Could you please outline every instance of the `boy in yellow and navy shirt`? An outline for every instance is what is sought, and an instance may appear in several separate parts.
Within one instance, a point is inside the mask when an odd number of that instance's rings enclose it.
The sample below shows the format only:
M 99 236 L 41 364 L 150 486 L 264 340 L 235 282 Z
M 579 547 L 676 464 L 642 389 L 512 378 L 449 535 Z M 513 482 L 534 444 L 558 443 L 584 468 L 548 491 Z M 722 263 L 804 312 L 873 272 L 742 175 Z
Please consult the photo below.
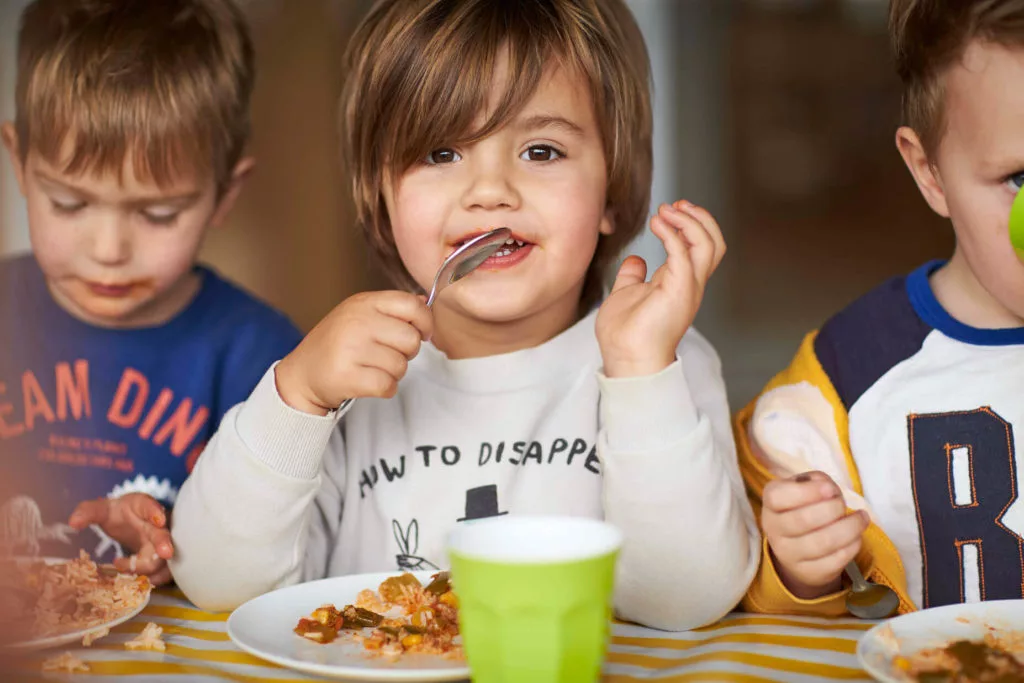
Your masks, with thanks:
M 838 615 L 845 611 L 844 567 L 854 559 L 869 579 L 892 587 L 899 595 L 901 612 L 959 602 L 1024 598 L 1024 507 L 1019 494 L 1021 467 L 1013 427 L 1024 424 L 1024 267 L 1011 245 L 1007 228 L 1011 205 L 1024 183 L 1024 40 L 1024 0 L 939 3 L 916 0 L 892 0 L 889 23 L 904 92 L 905 125 L 896 133 L 897 146 L 927 203 L 953 224 L 957 245 L 950 260 L 925 264 L 907 276 L 893 279 L 853 303 L 805 338 L 794 360 L 735 421 L 742 467 L 764 534 L 762 565 L 743 602 L 747 610 Z

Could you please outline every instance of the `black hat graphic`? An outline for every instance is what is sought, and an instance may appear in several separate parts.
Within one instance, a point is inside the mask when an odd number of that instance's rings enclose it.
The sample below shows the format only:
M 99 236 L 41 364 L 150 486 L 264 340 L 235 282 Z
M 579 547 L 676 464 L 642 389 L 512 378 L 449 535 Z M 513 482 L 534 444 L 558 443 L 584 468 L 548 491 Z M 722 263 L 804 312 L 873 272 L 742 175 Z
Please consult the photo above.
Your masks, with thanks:
M 456 521 L 460 522 L 487 518 L 509 514 L 506 511 L 498 511 L 498 497 L 496 485 L 488 485 L 471 489 L 466 492 L 465 517 Z

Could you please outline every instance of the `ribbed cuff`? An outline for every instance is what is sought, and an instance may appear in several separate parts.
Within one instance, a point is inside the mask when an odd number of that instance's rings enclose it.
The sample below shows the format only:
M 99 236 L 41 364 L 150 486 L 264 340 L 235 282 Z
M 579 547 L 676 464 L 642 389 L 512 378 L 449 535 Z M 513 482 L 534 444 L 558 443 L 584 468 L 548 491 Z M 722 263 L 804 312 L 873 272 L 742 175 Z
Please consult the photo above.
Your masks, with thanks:
M 679 359 L 655 375 L 625 378 L 609 378 L 599 371 L 598 378 L 601 395 L 601 417 L 609 445 L 613 450 L 644 451 L 654 450 L 685 439 L 697 426 L 700 419 Z
M 265 374 L 250 396 L 242 406 L 236 419 L 236 426 L 239 436 L 251 453 L 273 470 L 283 475 L 300 479 L 312 479 L 317 476 L 330 438 L 342 413 L 336 410 L 325 416 L 317 416 L 296 410 L 285 403 L 277 391 L 275 375 L 276 363 Z

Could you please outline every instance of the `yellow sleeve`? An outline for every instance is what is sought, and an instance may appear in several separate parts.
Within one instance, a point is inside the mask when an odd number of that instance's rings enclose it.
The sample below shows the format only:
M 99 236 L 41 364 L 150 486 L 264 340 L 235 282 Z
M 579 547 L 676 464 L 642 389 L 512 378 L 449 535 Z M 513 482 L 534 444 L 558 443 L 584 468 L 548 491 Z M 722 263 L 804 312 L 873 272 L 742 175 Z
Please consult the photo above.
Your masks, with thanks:
M 791 364 L 771 380 L 759 396 L 739 412 L 733 422 L 740 467 L 755 514 L 760 524 L 763 489 L 774 476 L 755 454 L 750 427 L 759 399 L 768 392 L 780 387 L 808 383 L 818 389 L 832 409 L 836 432 L 854 490 L 862 495 L 862 487 L 850 447 L 848 414 L 836 390 L 815 354 L 814 343 L 817 333 L 813 331 L 804 338 Z M 742 602 L 743 609 L 752 612 L 802 614 L 822 616 L 834 616 L 846 613 L 845 600 L 848 587 L 839 592 L 812 600 L 805 600 L 792 595 L 778 576 L 766 539 L 762 545 L 762 555 L 759 569 Z M 907 597 L 905 575 L 897 552 L 891 542 L 877 526 L 872 524 L 864 535 L 862 549 L 856 560 L 866 576 L 894 588 L 901 597 L 901 612 L 912 611 L 914 607 Z

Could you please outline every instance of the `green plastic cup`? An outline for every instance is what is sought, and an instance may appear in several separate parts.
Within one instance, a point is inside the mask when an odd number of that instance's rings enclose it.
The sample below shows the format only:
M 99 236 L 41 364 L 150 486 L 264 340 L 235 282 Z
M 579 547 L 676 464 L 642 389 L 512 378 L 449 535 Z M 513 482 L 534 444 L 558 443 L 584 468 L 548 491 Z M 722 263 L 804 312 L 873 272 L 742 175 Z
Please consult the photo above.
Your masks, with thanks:
M 1024 260 L 1024 188 L 1018 194 L 1011 208 L 1009 225 L 1011 241 L 1019 258 Z
M 449 545 L 453 585 L 460 604 L 460 631 L 474 683 L 591 683 L 599 678 L 608 638 L 616 562 L 623 535 L 611 525 L 596 520 L 562 517 L 525 517 L 511 516 L 464 523 L 450 536 Z

